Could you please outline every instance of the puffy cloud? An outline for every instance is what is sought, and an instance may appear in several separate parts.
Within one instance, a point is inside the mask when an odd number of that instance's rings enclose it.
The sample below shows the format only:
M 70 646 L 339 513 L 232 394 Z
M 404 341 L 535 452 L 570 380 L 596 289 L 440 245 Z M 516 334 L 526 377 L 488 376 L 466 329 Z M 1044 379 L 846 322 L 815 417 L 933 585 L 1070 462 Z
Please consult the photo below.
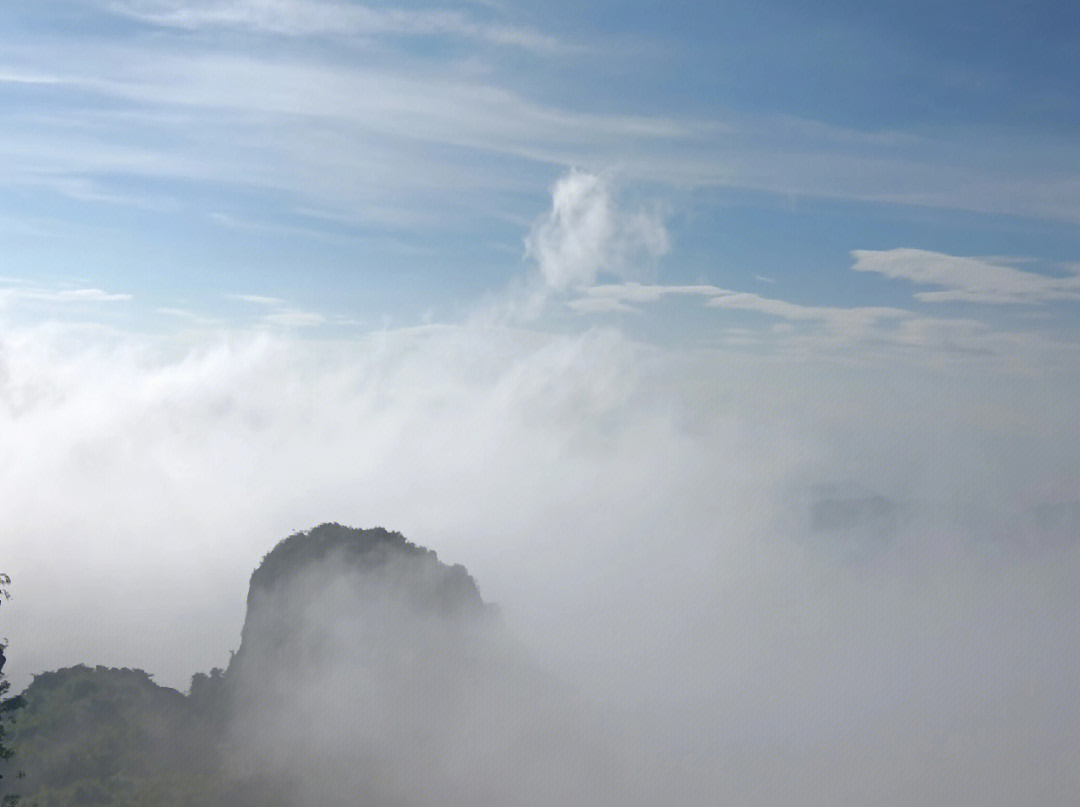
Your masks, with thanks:
M 559 179 L 552 189 L 552 210 L 536 221 L 526 241 L 526 252 L 535 259 L 548 285 L 558 291 L 592 285 L 601 273 L 628 279 L 639 274 L 668 251 L 670 242 L 659 211 L 642 209 L 632 212 L 621 209 L 608 180 L 601 176 L 573 169 Z

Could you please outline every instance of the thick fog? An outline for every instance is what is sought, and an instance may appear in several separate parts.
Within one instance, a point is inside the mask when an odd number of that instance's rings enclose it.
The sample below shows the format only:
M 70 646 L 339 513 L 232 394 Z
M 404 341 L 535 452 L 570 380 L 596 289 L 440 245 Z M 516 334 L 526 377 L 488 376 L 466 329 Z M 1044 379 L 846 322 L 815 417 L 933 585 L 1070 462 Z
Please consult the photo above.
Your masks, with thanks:
M 410 558 L 395 558 L 364 573 L 334 555 L 270 592 L 260 591 L 251 602 L 242 649 L 228 673 L 236 697 L 224 762 L 233 775 L 271 781 L 296 804 L 346 805 L 359 803 L 504 805 L 668 803 L 711 803 L 715 785 L 694 768 L 655 760 L 635 741 L 629 743 L 612 731 L 577 693 L 536 666 L 505 629 L 496 612 L 425 607 L 423 592 L 433 590 L 432 569 Z
M 352 344 L 307 343 L 287 336 L 226 334 L 199 337 L 191 344 L 56 326 L 4 329 L 2 341 L 3 553 L 17 596 L 5 610 L 10 673 L 18 686 L 33 672 L 79 662 L 140 666 L 182 690 L 192 673 L 225 663 L 239 639 L 247 577 L 278 538 L 324 521 L 388 527 L 466 567 L 535 663 L 563 682 L 626 744 L 688 768 L 737 801 L 829 801 L 844 796 L 871 802 L 1061 800 L 1076 787 L 1080 745 L 1074 671 L 1080 640 L 1074 595 L 1080 577 L 1076 491 L 1077 431 L 1069 413 L 1078 377 L 1066 368 L 1033 377 L 988 368 L 932 370 L 898 362 L 880 369 L 640 346 L 612 329 L 565 336 L 470 325 L 383 333 Z M 349 683 L 325 684 L 331 704 L 348 699 Z

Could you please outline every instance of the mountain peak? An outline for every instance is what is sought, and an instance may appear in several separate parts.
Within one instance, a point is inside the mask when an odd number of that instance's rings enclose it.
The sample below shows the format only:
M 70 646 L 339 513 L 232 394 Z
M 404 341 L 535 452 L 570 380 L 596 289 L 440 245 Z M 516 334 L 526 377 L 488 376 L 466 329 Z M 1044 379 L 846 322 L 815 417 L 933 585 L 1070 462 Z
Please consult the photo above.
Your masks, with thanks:
M 249 611 L 257 599 L 277 592 L 322 567 L 340 574 L 355 574 L 358 583 L 377 572 L 382 580 L 391 575 L 400 585 L 400 594 L 421 609 L 455 615 L 471 611 L 480 612 L 487 609 L 473 579 L 463 566 L 442 564 L 435 552 L 412 543 L 399 533 L 379 527 L 367 529 L 352 528 L 335 523 L 324 523 L 310 530 L 297 532 L 280 541 L 263 559 L 251 576 L 247 602 Z

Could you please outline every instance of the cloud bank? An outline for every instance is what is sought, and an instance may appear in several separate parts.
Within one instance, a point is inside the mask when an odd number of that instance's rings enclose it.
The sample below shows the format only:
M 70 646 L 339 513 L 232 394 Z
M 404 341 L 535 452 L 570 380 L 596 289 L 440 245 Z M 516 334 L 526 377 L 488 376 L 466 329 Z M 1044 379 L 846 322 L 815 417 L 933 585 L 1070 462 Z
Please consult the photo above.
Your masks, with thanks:
M 1048 804 L 1075 786 L 1077 737 L 1069 661 L 1080 649 L 1071 598 L 1080 577 L 1074 503 L 1080 501 L 1071 413 L 1078 373 L 1047 370 L 1040 376 L 829 364 L 641 346 L 606 328 L 561 336 L 489 326 L 440 326 L 379 334 L 351 343 L 310 342 L 281 334 L 220 332 L 184 342 L 56 324 L 25 328 L 5 325 L 0 340 L 0 412 L 5 568 L 18 584 L 4 621 L 16 683 L 34 671 L 77 662 L 141 666 L 181 688 L 193 672 L 222 664 L 238 639 L 247 575 L 275 539 L 323 521 L 389 526 L 467 567 L 538 662 L 570 684 L 612 724 L 738 803 L 831 800 L 982 803 L 1034 797 Z

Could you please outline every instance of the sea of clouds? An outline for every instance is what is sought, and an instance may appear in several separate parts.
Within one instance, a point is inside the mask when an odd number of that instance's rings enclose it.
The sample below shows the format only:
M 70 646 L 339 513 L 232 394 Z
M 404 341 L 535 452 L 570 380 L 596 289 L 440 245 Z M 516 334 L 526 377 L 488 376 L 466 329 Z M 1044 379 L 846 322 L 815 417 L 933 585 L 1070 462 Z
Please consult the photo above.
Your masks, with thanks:
M 238 641 L 248 574 L 277 538 L 324 521 L 391 528 L 467 567 L 533 656 L 630 731 L 692 765 L 738 765 L 721 778 L 737 794 L 844 793 L 915 792 L 1053 794 L 1075 784 L 1080 742 L 1072 693 L 1080 638 L 1073 596 L 1080 571 L 1071 464 L 1078 448 L 1065 399 L 1025 378 L 986 379 L 909 370 L 900 384 L 861 368 L 788 366 L 746 357 L 643 346 L 604 328 L 567 336 L 466 324 L 378 334 L 344 345 L 262 333 L 222 333 L 185 345 L 93 328 L 44 325 L 4 331 L 0 344 L 4 560 L 17 596 L 4 613 L 12 675 L 19 686 L 35 671 L 81 662 L 145 667 L 166 684 L 184 688 L 191 673 L 224 663 Z
M 644 343 L 613 327 L 545 328 L 528 319 L 567 284 L 595 279 L 606 254 L 660 256 L 668 244 L 662 230 L 649 229 L 625 250 L 606 242 L 634 219 L 613 217 L 589 178 L 572 175 L 585 206 L 586 231 L 557 212 L 533 229 L 529 247 L 549 282 L 500 310 L 532 311 L 527 317 L 478 314 L 463 322 L 385 331 L 337 342 L 280 330 L 219 330 L 160 337 L 86 324 L 0 322 L 0 556 L 17 598 L 4 607 L 3 633 L 10 641 L 8 672 L 19 687 L 38 671 L 81 662 L 146 668 L 162 683 L 184 689 L 192 673 L 223 665 L 238 642 L 248 575 L 278 538 L 325 521 L 390 528 L 468 568 L 535 662 L 568 684 L 619 737 L 710 784 L 713 797 L 748 803 L 1064 802 L 1080 783 L 1080 722 L 1074 697 L 1080 630 L 1074 594 L 1080 581 L 1080 437 L 1073 416 L 1079 377 L 1073 366 L 997 367 L 985 358 L 944 364 L 874 354 L 872 361 Z M 576 256 L 586 262 L 549 273 L 543 262 Z

